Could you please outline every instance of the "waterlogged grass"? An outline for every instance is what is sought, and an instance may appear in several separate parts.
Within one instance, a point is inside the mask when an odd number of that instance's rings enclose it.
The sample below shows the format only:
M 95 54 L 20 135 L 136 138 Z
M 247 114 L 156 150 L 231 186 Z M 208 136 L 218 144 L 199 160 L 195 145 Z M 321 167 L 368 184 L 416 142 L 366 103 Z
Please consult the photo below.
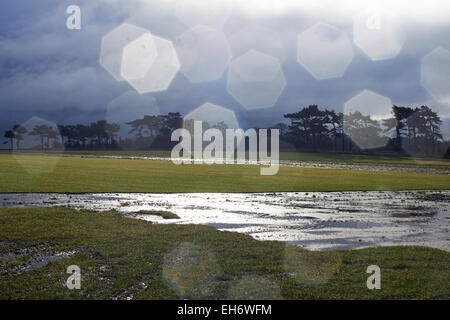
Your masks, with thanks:
M 300 152 L 280 152 L 279 156 L 280 160 L 293 161 L 308 162 L 360 164 L 375 165 L 384 165 L 420 167 L 446 167 L 450 166 L 450 159 L 424 157 L 422 156 L 411 156 L 395 154 L 381 154 L 361 153 L 357 154 L 353 153 L 340 153 L 334 152 L 322 153 Z M 63 151 L 15 150 L 13 154 L 37 154 L 60 155 L 86 156 L 93 157 L 97 156 L 101 157 L 108 156 L 112 157 L 116 156 L 125 157 L 142 157 L 171 158 L 171 151 L 163 150 L 97 150 Z M 0 150 L 0 154 L 11 154 L 10 150 Z
M 450 167 L 450 159 L 437 158 L 416 157 L 392 154 L 370 154 L 364 153 L 360 154 L 342 153 L 312 153 L 290 152 L 280 152 L 280 159 L 286 160 L 301 161 L 339 163 L 357 164 L 378 165 L 409 166 L 413 167 L 417 166 L 422 167 Z
M 449 175 L 399 172 L 385 172 L 354 170 L 304 168 L 292 167 L 280 167 L 277 176 L 260 176 L 260 166 L 248 165 L 203 165 L 198 164 L 176 165 L 169 161 L 92 158 L 64 157 L 29 155 L 0 155 L 0 192 L 70 192 L 74 193 L 93 192 L 264 192 L 287 191 L 333 191 L 356 190 L 410 190 L 425 189 L 443 190 L 450 189 Z
M 229 298 L 278 299 L 450 299 L 449 274 L 450 253 L 444 251 L 423 247 L 389 247 L 358 250 L 313 252 L 275 241 L 258 241 L 239 233 L 218 231 L 211 227 L 196 225 L 160 225 L 125 217 L 115 212 L 95 212 L 53 207 L 28 209 L 0 209 L 0 257 L 8 252 L 17 252 L 30 247 L 51 251 L 75 251 L 74 255 L 50 262 L 44 267 L 26 271 L 17 267 L 27 263 L 28 257 L 0 264 L 0 299 L 128 299 L 225 299 Z M 65 285 L 68 276 L 66 270 L 69 265 L 78 265 L 81 269 L 81 290 L 69 290 Z M 366 272 L 368 265 L 378 265 L 381 270 L 381 290 L 369 290 L 365 284 L 369 276 Z

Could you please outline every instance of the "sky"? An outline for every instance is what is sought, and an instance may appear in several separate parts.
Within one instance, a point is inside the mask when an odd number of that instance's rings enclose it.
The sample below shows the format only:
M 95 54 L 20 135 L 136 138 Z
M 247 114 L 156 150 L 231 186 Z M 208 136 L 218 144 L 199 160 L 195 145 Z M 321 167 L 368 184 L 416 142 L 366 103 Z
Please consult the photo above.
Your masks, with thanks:
M 233 111 L 241 128 L 263 127 L 284 121 L 283 115 L 315 103 L 320 107 L 346 112 L 359 105 L 364 113 L 377 117 L 388 116 L 390 104 L 417 106 L 426 104 L 439 113 L 444 122 L 442 132 L 450 139 L 450 4 L 447 0 L 409 1 L 332 1 L 208 0 L 82 0 L 1 0 L 0 8 L 0 132 L 37 117 L 59 124 L 89 123 L 101 119 L 114 119 L 177 111 L 186 116 L 207 102 L 224 108 L 215 109 Z M 119 82 L 111 73 L 111 64 L 105 68 L 103 61 L 112 45 L 105 40 L 112 30 L 122 30 L 122 34 L 138 30 L 139 37 L 126 36 L 129 41 L 118 48 L 114 44 L 120 32 L 111 35 L 113 51 L 121 57 L 119 65 L 114 66 L 123 78 Z M 66 8 L 75 4 L 81 8 L 81 29 L 68 29 Z M 162 90 L 144 92 L 136 86 L 140 71 L 146 78 L 140 83 L 146 85 L 153 80 L 164 85 Z M 173 53 L 175 58 L 169 61 L 161 46 Z M 220 112 L 210 112 L 217 121 L 226 116 Z M 132 27 L 120 29 L 123 22 Z M 172 71 L 168 71 L 167 64 L 172 64 Z

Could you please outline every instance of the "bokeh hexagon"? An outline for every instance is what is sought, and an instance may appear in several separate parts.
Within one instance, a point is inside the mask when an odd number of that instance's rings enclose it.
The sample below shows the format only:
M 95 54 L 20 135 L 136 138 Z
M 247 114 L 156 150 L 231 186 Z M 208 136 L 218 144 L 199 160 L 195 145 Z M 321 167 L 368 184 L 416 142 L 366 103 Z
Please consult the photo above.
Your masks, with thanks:
M 341 268 L 343 257 L 341 252 L 337 251 L 330 251 L 330 254 L 324 259 L 320 252 L 312 251 L 302 250 L 293 246 L 285 246 L 283 266 L 286 273 L 298 284 L 304 287 L 311 287 L 323 285 L 330 281 L 339 270 Z
M 239 129 L 239 123 L 234 112 L 227 108 L 214 104 L 207 102 L 196 108 L 186 115 L 185 115 L 183 119 L 186 124 L 186 120 L 202 121 L 206 123 L 210 126 L 215 126 L 222 123 L 229 129 Z
M 231 59 L 231 54 L 226 36 L 223 32 L 204 26 L 197 26 L 183 33 L 177 40 L 176 45 L 177 52 L 181 65 L 181 71 L 190 81 L 195 83 L 216 80 L 220 78 L 227 67 Z
M 191 135 L 191 145 L 194 150 L 194 160 L 199 161 L 198 157 L 196 157 L 195 153 L 205 149 L 210 143 L 203 140 L 201 144 L 195 144 L 195 121 L 201 121 L 203 134 L 209 129 L 219 130 L 222 136 L 222 140 L 226 138 L 226 129 L 240 129 L 239 123 L 233 110 L 207 102 L 196 108 L 185 116 L 183 119 L 183 128 L 189 131 Z M 207 152 L 202 152 L 202 161 L 210 164 L 215 163 L 222 163 L 224 154 L 220 158 L 219 154 L 217 157 L 211 153 Z M 222 144 L 222 152 L 226 151 L 226 141 L 216 141 L 214 137 L 214 143 Z M 238 145 L 243 141 L 238 137 L 235 145 Z M 219 149 L 214 152 L 219 151 L 220 153 L 220 144 L 215 146 Z M 201 146 L 201 150 L 197 149 Z
M 443 103 L 450 103 L 450 51 L 441 47 L 438 47 L 429 53 L 422 59 L 421 70 L 421 83 L 436 100 Z
M 60 160 L 61 156 L 57 154 L 52 155 L 42 159 L 38 158 L 34 161 L 30 161 L 24 158 L 18 150 L 29 149 L 46 151 L 47 150 L 64 152 L 63 140 L 59 128 L 54 122 L 35 116 L 33 116 L 25 122 L 20 125 L 21 130 L 16 129 L 15 138 L 14 140 L 17 147 L 12 154 L 15 159 L 24 169 L 28 174 L 43 174 L 53 172 Z
M 123 23 L 102 37 L 99 61 L 103 68 L 104 68 L 118 81 L 123 81 L 124 79 L 121 74 L 123 49 L 126 45 L 144 35 L 150 32 L 143 28 L 127 23 Z
M 162 280 L 176 293 L 180 299 L 205 299 L 213 297 L 215 287 L 219 282 L 220 277 L 223 273 L 215 253 L 207 247 L 190 242 L 184 242 L 169 253 L 165 255 L 162 270 Z
M 369 57 L 373 60 L 382 60 L 395 58 L 401 50 L 405 41 L 405 36 L 395 19 L 392 15 L 377 9 L 370 9 L 355 16 L 353 26 L 353 35 L 354 43 Z
M 344 105 L 344 121 L 343 128 L 345 132 L 360 149 L 371 149 L 385 146 L 390 138 L 382 132 L 381 120 L 391 118 L 392 103 L 391 99 L 369 90 L 365 90 L 347 101 Z
M 158 54 L 154 40 L 150 33 L 146 33 L 132 41 L 123 47 L 121 67 L 121 76 L 128 81 L 141 78 L 145 76 L 156 59 Z
M 156 59 L 143 77 L 138 79 L 130 79 L 128 82 L 136 91 L 142 94 L 145 93 L 167 90 L 175 77 L 180 67 L 180 63 L 172 41 L 152 35 L 158 53 Z
M 231 62 L 228 73 L 227 86 L 227 91 L 243 106 L 248 109 L 255 109 L 272 107 L 277 101 L 282 92 L 286 86 L 286 82 L 280 61 L 276 58 L 258 51 L 251 50 Z
M 358 111 L 365 115 L 370 115 L 374 119 L 378 120 L 383 119 L 389 117 L 393 106 L 391 99 L 387 97 L 372 91 L 366 89 L 361 92 L 347 101 L 344 105 L 344 114 L 348 114 L 353 112 Z
M 342 77 L 353 59 L 354 55 L 354 51 L 350 40 L 346 33 L 331 25 L 323 23 L 317 23 L 301 33 L 298 37 L 298 62 L 315 78 L 319 80 Z

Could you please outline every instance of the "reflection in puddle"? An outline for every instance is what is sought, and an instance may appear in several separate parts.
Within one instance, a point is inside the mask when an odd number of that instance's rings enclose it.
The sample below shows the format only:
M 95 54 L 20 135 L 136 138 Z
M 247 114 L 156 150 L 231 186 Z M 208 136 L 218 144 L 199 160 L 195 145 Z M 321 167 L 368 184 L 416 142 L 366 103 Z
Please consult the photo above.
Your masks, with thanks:
M 167 220 L 156 216 L 133 214 L 136 218 L 159 223 L 187 223 L 208 225 L 223 230 L 241 232 L 262 240 L 279 240 L 302 246 L 311 250 L 346 249 L 393 245 L 422 245 L 450 251 L 449 232 L 450 191 L 371 191 L 369 192 L 289 192 L 267 193 L 225 193 L 161 194 L 125 193 L 92 194 L 0 194 L 0 207 L 23 207 L 66 206 L 78 209 L 105 210 L 115 209 L 124 214 L 136 213 L 141 210 L 163 210 L 170 211 L 178 215 L 181 219 Z

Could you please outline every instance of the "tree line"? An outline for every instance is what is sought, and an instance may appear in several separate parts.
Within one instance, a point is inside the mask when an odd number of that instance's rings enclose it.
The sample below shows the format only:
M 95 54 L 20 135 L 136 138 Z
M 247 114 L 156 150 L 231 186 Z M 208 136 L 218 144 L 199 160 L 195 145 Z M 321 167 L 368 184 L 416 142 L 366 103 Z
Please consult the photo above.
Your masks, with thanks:
M 5 144 L 9 141 L 11 149 L 20 149 L 20 144 L 24 139 L 24 135 L 37 136 L 40 138 L 40 144 L 32 147 L 34 149 L 58 149 L 63 148 L 67 150 L 110 150 L 119 149 L 146 149 L 152 146 L 164 149 L 170 148 L 173 144 L 166 144 L 170 140 L 171 132 L 176 129 L 182 127 L 183 121 L 181 114 L 177 112 L 159 116 L 145 115 L 142 119 L 138 119 L 125 123 L 131 127 L 128 133 L 136 136 L 124 138 L 117 135 L 121 127 L 118 123 L 110 123 L 105 120 L 99 120 L 88 125 L 83 124 L 51 126 L 47 124 L 36 125 L 30 132 L 22 125 L 14 125 L 12 129 L 5 131 L 4 138 L 9 139 L 3 143 Z
M 442 121 L 437 113 L 427 106 L 413 108 L 393 105 L 392 110 L 392 118 L 377 120 L 356 111 L 346 114 L 327 109 L 321 109 L 316 105 L 310 105 L 294 113 L 285 114 L 284 118 L 289 119 L 289 124 L 279 123 L 271 127 L 280 130 L 280 151 L 325 151 L 344 152 L 379 151 L 402 152 L 406 151 L 411 154 L 430 155 L 444 155 L 449 156 L 449 142 L 444 140 L 440 130 Z M 25 134 L 39 137 L 40 144 L 33 147 L 37 149 L 52 149 L 63 148 L 67 150 L 115 150 L 119 149 L 136 150 L 170 150 L 175 142 L 171 141 L 170 137 L 173 130 L 183 127 L 192 128 L 192 120 L 183 122 L 182 114 L 176 112 L 163 115 L 146 115 L 142 118 L 125 123 L 130 127 L 127 138 L 119 136 L 120 125 L 116 123 L 110 123 L 105 120 L 100 120 L 87 125 L 82 124 L 50 126 L 45 124 L 37 125 L 29 132 L 26 128 L 20 125 L 14 125 L 12 129 L 5 132 L 4 137 L 8 139 L 5 144 L 9 141 L 11 149 L 19 149 Z M 220 122 L 213 126 L 204 123 L 205 128 L 214 127 L 224 130 L 228 127 L 224 122 Z
M 415 154 L 436 155 L 445 153 L 448 149 L 448 143 L 444 139 L 441 133 L 440 128 L 442 121 L 437 113 L 427 106 L 423 106 L 414 108 L 394 105 L 392 109 L 392 118 L 376 120 L 357 111 L 345 114 L 326 109 L 322 110 L 316 105 L 310 105 L 297 112 L 283 115 L 290 120 L 290 125 L 280 124 L 276 125 L 282 132 L 282 136 L 284 141 L 294 146 L 296 150 L 338 151 L 347 152 L 360 152 L 361 150 L 406 152 Z

